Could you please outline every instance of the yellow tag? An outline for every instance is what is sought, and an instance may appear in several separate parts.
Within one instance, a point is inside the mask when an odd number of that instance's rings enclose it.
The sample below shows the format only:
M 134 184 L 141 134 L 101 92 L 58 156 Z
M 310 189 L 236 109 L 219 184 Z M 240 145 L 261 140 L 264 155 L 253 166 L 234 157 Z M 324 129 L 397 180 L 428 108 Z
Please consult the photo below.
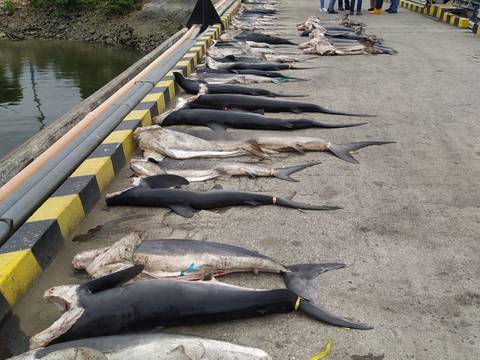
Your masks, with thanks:
M 340 327 L 340 329 L 345 330 L 351 330 L 351 328 L 347 327 Z
M 333 342 L 331 338 L 329 338 L 326 345 L 322 351 L 311 358 L 309 359 L 312 360 L 318 360 L 323 358 L 327 356 L 331 350 L 331 349 L 333 346 Z
M 298 310 L 300 304 L 301 298 L 299 297 L 297 297 L 297 299 L 295 303 L 294 308 L 295 311 Z

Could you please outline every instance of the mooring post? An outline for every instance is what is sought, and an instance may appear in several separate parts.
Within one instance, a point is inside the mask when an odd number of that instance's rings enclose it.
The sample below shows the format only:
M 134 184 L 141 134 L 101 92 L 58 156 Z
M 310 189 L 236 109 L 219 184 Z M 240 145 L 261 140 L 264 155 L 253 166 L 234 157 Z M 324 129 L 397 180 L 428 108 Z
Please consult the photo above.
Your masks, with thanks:
M 193 25 L 201 25 L 201 31 L 203 32 L 208 26 L 219 23 L 222 24 L 220 17 L 211 1 L 212 0 L 198 0 L 193 11 L 191 16 L 187 23 L 187 27 L 189 28 Z

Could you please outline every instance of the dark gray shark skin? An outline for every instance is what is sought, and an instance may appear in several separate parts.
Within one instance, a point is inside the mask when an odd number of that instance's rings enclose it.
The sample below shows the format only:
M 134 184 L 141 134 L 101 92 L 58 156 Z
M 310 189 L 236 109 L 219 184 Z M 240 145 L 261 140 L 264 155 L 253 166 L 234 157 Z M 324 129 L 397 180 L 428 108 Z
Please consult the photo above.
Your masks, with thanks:
M 235 39 L 245 41 L 251 41 L 270 44 L 275 45 L 297 45 L 289 40 L 279 37 L 264 34 L 256 32 L 250 31 L 243 31 L 235 37 Z
M 206 94 L 198 97 L 188 104 L 188 108 L 201 108 L 225 110 L 230 109 L 239 109 L 249 111 L 260 111 L 277 113 L 282 112 L 303 113 L 301 112 L 323 113 L 336 115 L 353 116 L 360 116 L 367 117 L 372 115 L 350 113 L 328 109 L 315 104 L 286 100 L 275 99 L 257 96 L 229 94 Z
M 365 324 L 352 322 L 338 317 L 327 312 L 317 305 L 301 298 L 289 289 L 259 290 L 238 287 L 210 281 L 206 282 L 193 282 L 170 280 L 149 280 L 120 285 L 132 279 L 143 271 L 143 267 L 138 265 L 85 283 L 77 288 L 78 304 L 84 311 L 71 327 L 51 342 L 53 344 L 85 338 L 134 332 L 162 327 L 199 324 L 262 316 L 299 310 L 305 312 L 316 319 L 333 325 L 365 330 L 373 328 Z
M 278 12 L 275 10 L 264 9 L 246 10 L 245 9 L 241 11 L 243 12 L 241 13 L 250 14 L 275 14 Z
M 190 218 L 194 215 L 194 211 L 204 210 L 245 205 L 253 206 L 266 205 L 273 205 L 291 208 L 307 210 L 336 210 L 341 208 L 336 206 L 316 205 L 306 204 L 294 201 L 287 197 L 278 197 L 256 193 L 238 191 L 220 190 L 213 190 L 202 192 L 174 189 L 165 189 L 175 183 L 175 178 L 179 181 L 177 185 L 181 185 L 188 184 L 188 181 L 183 177 L 172 175 L 158 175 L 142 179 L 142 186 L 134 187 L 119 193 L 107 195 L 106 200 L 107 205 L 112 206 L 134 206 L 157 207 L 169 208 L 179 215 Z M 164 178 L 168 180 L 168 187 L 163 184 Z
M 226 69 L 231 70 L 252 70 L 269 71 L 290 70 L 299 69 L 303 69 L 298 67 L 294 67 L 288 64 L 274 63 L 249 62 L 243 62 L 237 61 L 239 62 L 233 62 L 223 63 Z
M 197 72 L 199 74 L 215 74 L 226 75 L 230 74 L 249 75 L 253 75 L 266 77 L 278 79 L 288 79 L 297 81 L 301 82 L 308 81 L 307 79 L 298 78 L 285 75 L 281 73 L 274 71 L 267 71 L 250 69 L 248 70 L 231 70 L 215 69 L 205 68 L 203 69 L 198 69 Z
M 298 97 L 303 95 L 295 95 L 281 94 L 275 93 L 265 89 L 242 86 L 237 85 L 213 84 L 202 81 L 196 81 L 185 78 L 183 75 L 177 72 L 174 72 L 175 79 L 183 90 L 187 93 L 195 95 L 200 91 L 200 86 L 205 85 L 208 93 L 213 94 L 239 94 L 257 96 L 280 97 Z
M 329 124 L 304 118 L 300 119 L 292 119 L 270 118 L 259 114 L 242 112 L 206 109 L 181 109 L 171 113 L 163 120 L 161 125 L 166 127 L 180 125 L 207 126 L 213 130 L 225 130 L 228 128 L 266 130 L 297 130 L 311 128 L 341 128 L 359 126 L 367 123 L 345 124 Z

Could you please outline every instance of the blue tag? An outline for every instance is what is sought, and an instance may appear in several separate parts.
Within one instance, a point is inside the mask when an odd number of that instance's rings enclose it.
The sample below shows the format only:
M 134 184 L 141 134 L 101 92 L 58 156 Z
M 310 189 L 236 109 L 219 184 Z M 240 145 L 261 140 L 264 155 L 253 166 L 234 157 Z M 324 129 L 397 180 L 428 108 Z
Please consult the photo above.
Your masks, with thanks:
M 180 276 L 185 276 L 183 275 L 187 272 L 194 272 L 198 270 L 199 270 L 200 267 L 196 264 L 195 263 L 191 263 L 186 269 L 181 271 L 180 274 Z

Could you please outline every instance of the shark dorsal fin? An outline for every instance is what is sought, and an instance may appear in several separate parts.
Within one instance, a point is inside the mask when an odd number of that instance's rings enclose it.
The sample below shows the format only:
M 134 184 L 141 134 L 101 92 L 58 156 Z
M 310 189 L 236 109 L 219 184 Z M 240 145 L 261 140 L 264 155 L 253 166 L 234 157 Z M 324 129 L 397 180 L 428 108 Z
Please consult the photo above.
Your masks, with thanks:
M 96 293 L 105 290 L 113 288 L 126 282 L 134 278 L 138 275 L 143 271 L 144 267 L 143 265 L 135 265 L 129 268 L 95 279 L 81 285 L 80 290 L 89 292 L 90 293 Z
M 161 174 L 159 175 L 150 176 L 142 179 L 142 185 L 153 189 L 157 188 L 168 188 L 176 186 L 184 185 L 188 185 L 189 181 L 185 178 L 177 175 Z

